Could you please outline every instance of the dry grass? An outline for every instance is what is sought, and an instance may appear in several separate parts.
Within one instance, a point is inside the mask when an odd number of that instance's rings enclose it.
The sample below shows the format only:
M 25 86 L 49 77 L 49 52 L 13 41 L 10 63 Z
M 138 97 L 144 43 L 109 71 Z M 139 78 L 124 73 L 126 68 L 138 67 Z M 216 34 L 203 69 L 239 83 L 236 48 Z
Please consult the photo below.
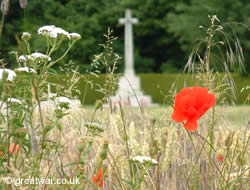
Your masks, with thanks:
M 170 118 L 173 109 L 166 107 L 160 107 L 158 108 L 145 108 L 143 115 L 138 109 L 128 108 L 124 108 L 124 114 L 130 152 L 130 156 L 144 155 L 152 157 L 158 161 L 158 166 L 152 167 L 147 170 L 148 174 L 145 175 L 144 182 L 139 189 L 175 189 L 179 190 L 190 189 L 218 189 L 222 180 L 218 172 L 212 164 L 208 161 L 208 156 L 202 148 L 203 144 L 209 152 L 209 146 L 198 137 L 192 133 L 193 145 L 184 129 L 181 125 L 176 125 Z M 91 180 L 94 172 L 94 169 L 98 162 L 100 152 L 104 141 L 108 141 L 110 150 L 108 157 L 103 163 L 107 168 L 107 171 L 104 182 L 104 189 L 129 189 L 129 185 L 124 182 L 119 186 L 119 180 L 124 179 L 128 180 L 129 168 L 124 140 L 124 135 L 122 127 L 123 123 L 119 110 L 111 114 L 109 109 L 105 108 L 101 111 L 98 111 L 94 122 L 99 123 L 104 130 L 99 136 L 93 137 L 85 137 L 85 129 L 84 124 L 91 119 L 94 109 L 92 108 L 85 108 L 75 110 L 61 120 L 63 128 L 61 137 L 56 129 L 51 135 L 53 140 L 61 138 L 62 150 L 56 154 L 50 153 L 50 157 L 59 162 L 51 168 L 51 175 L 58 177 L 62 177 L 57 168 L 61 168 L 61 162 L 65 166 L 78 161 L 79 155 L 77 148 L 77 144 L 87 139 L 93 141 L 94 145 L 90 153 L 86 158 L 86 165 L 83 167 L 87 178 Z M 217 120 L 215 128 L 215 137 L 214 148 L 217 150 L 222 149 L 226 149 L 226 142 L 230 134 L 234 133 L 230 149 L 240 148 L 243 144 L 243 136 L 247 132 L 246 136 L 249 140 L 249 126 L 247 130 L 246 119 L 250 120 L 249 111 L 250 107 L 246 106 L 232 107 L 219 107 L 215 108 L 218 110 Z M 209 133 L 206 129 L 210 113 L 206 113 L 199 122 L 199 128 L 198 133 L 205 137 Z M 242 169 L 235 158 L 233 161 L 233 167 L 230 172 L 225 170 L 225 176 L 232 174 L 239 173 Z M 246 155 L 247 161 L 244 166 L 246 170 L 242 177 L 243 181 L 249 174 L 249 159 L 250 154 L 248 145 Z M 64 169 L 67 176 L 74 177 L 75 164 Z M 218 163 L 216 159 L 216 154 L 214 153 L 211 158 L 218 167 L 223 168 L 224 163 Z M 45 160 L 42 169 L 41 174 L 46 174 L 49 168 Z M 245 181 L 241 189 L 245 189 L 249 187 Z M 244 116 L 243 112 L 245 112 L 245 123 L 241 120 Z M 234 180 L 233 177 L 228 177 L 228 180 Z M 234 125 L 230 125 L 231 121 L 233 121 Z M 224 162 L 229 162 L 231 158 Z M 199 159 L 196 158 L 199 153 Z M 232 114 L 236 119 L 232 118 Z M 236 188 L 240 186 L 235 185 Z

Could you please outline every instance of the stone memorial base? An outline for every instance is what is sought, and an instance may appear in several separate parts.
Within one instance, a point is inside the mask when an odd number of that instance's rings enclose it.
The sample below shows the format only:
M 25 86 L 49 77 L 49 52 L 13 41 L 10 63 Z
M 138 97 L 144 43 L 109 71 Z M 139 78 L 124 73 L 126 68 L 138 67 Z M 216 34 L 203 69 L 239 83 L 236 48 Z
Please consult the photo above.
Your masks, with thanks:
M 140 86 L 140 78 L 134 75 L 125 74 L 125 76 L 122 76 L 119 81 L 119 86 L 118 91 L 117 91 L 115 96 L 113 96 L 110 98 L 112 106 L 113 105 L 118 104 L 120 101 L 123 106 L 128 106 L 139 107 L 139 103 L 142 106 L 156 106 L 156 104 L 154 104 L 153 105 L 151 96 L 145 95 L 144 94 L 141 89 Z

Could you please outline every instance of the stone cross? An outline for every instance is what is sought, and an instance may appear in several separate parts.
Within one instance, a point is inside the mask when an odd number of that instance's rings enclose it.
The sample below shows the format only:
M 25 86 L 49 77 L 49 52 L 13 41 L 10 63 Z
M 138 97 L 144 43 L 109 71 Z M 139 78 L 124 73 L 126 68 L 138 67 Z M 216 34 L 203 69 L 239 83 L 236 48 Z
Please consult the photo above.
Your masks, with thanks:
M 136 76 L 134 68 L 133 42 L 132 24 L 134 24 L 138 23 L 138 19 L 136 18 L 132 18 L 131 13 L 131 12 L 128 8 L 125 13 L 125 18 L 118 19 L 120 24 L 125 24 L 125 71 L 124 76 L 122 76 L 119 80 L 119 87 L 117 93 L 116 91 L 116 95 L 111 97 L 111 102 L 113 105 L 118 104 L 116 103 L 121 102 L 122 105 L 127 106 L 133 106 L 137 107 L 142 105 L 147 106 L 151 106 L 152 104 L 152 100 L 150 96 L 144 95 L 143 91 L 141 89 L 140 78 Z
M 132 18 L 131 14 L 131 10 L 130 9 L 126 9 L 125 16 L 125 18 L 118 19 L 120 24 L 125 24 L 125 75 L 135 75 L 134 66 L 133 45 L 133 37 L 132 28 L 132 24 L 136 24 L 138 23 L 138 19 L 136 18 Z

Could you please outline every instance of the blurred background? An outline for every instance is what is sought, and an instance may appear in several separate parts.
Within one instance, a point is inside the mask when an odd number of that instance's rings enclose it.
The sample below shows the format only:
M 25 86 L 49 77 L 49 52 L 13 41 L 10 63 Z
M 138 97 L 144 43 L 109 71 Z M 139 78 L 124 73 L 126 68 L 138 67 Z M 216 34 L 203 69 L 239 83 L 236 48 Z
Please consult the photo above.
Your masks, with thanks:
M 124 26 L 118 23 L 118 19 L 124 17 L 126 7 L 132 9 L 132 16 L 139 18 L 139 24 L 133 25 L 135 60 L 135 68 L 137 73 L 173 73 L 180 72 L 184 67 L 193 49 L 200 41 L 206 39 L 206 31 L 200 27 L 208 28 L 210 25 L 210 20 L 207 15 L 216 15 L 221 22 L 215 23 L 223 26 L 223 33 L 220 33 L 214 38 L 220 40 L 228 40 L 231 44 L 233 52 L 237 49 L 235 43 L 237 39 L 240 41 L 245 58 L 243 62 L 246 68 L 245 72 L 239 71 L 243 76 L 250 72 L 250 33 L 249 29 L 250 21 L 250 0 L 225 0 L 221 1 L 215 0 L 135 0 L 47 0 L 40 1 L 36 0 L 2 0 L 1 5 L 3 26 L 0 45 L 1 59 L 8 63 L 7 67 L 12 68 L 16 67 L 16 60 L 15 55 L 8 53 L 12 51 L 17 51 L 22 55 L 24 50 L 20 39 L 22 32 L 29 32 L 33 35 L 32 48 L 33 52 L 45 49 L 44 39 L 40 38 L 36 38 L 38 28 L 44 25 L 55 25 L 64 29 L 69 32 L 76 32 L 82 34 L 82 39 L 74 46 L 69 55 L 62 61 L 65 63 L 72 59 L 80 68 L 80 72 L 85 73 L 95 55 L 103 51 L 99 44 L 104 43 L 105 39 L 103 35 L 107 33 L 109 27 L 114 31 L 113 36 L 119 37 L 114 44 L 114 49 L 122 58 L 124 53 Z M 213 57 L 218 56 L 221 52 L 215 47 L 212 51 Z M 119 64 L 118 72 L 122 72 L 123 68 L 123 64 Z M 201 45 L 199 51 L 204 52 L 205 45 Z M 65 50 L 62 48 L 57 51 L 58 55 Z M 237 68 L 230 68 L 232 72 L 238 72 Z M 216 68 L 216 59 L 213 65 Z M 6 9 L 6 2 L 9 6 Z M 220 71 L 220 67 L 215 69 Z M 123 63 L 123 59 L 119 62 Z

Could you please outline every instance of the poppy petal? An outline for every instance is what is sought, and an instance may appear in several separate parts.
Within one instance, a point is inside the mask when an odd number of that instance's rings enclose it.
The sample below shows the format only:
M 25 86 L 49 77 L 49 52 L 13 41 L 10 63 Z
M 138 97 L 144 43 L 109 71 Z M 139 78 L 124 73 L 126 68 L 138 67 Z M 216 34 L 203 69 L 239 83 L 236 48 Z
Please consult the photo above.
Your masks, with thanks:
M 98 180 L 101 180 L 103 175 L 102 168 L 100 168 L 99 171 L 98 176 Z
M 214 106 L 216 102 L 216 98 L 214 94 L 210 93 L 209 93 L 207 88 L 197 87 L 198 86 L 195 87 L 182 89 L 181 92 L 177 93 L 175 97 L 174 111 L 172 115 L 172 119 L 178 123 L 181 122 L 186 121 L 185 125 L 183 126 L 185 127 L 190 131 L 194 131 L 198 128 L 197 122 L 203 114 L 207 111 L 213 106 Z
M 97 179 L 97 177 L 95 176 L 93 176 L 92 181 L 94 183 L 96 183 Z
M 184 125 L 184 127 L 188 129 L 188 130 L 192 132 L 196 130 L 198 126 L 197 121 L 198 120 L 193 119 L 192 120 L 188 120 Z
M 185 119 L 186 121 L 186 118 L 183 114 L 182 112 L 178 111 L 178 109 L 175 109 L 171 117 L 172 119 L 178 123 L 183 122 Z
M 102 179 L 99 185 L 99 187 L 103 188 L 103 181 Z

